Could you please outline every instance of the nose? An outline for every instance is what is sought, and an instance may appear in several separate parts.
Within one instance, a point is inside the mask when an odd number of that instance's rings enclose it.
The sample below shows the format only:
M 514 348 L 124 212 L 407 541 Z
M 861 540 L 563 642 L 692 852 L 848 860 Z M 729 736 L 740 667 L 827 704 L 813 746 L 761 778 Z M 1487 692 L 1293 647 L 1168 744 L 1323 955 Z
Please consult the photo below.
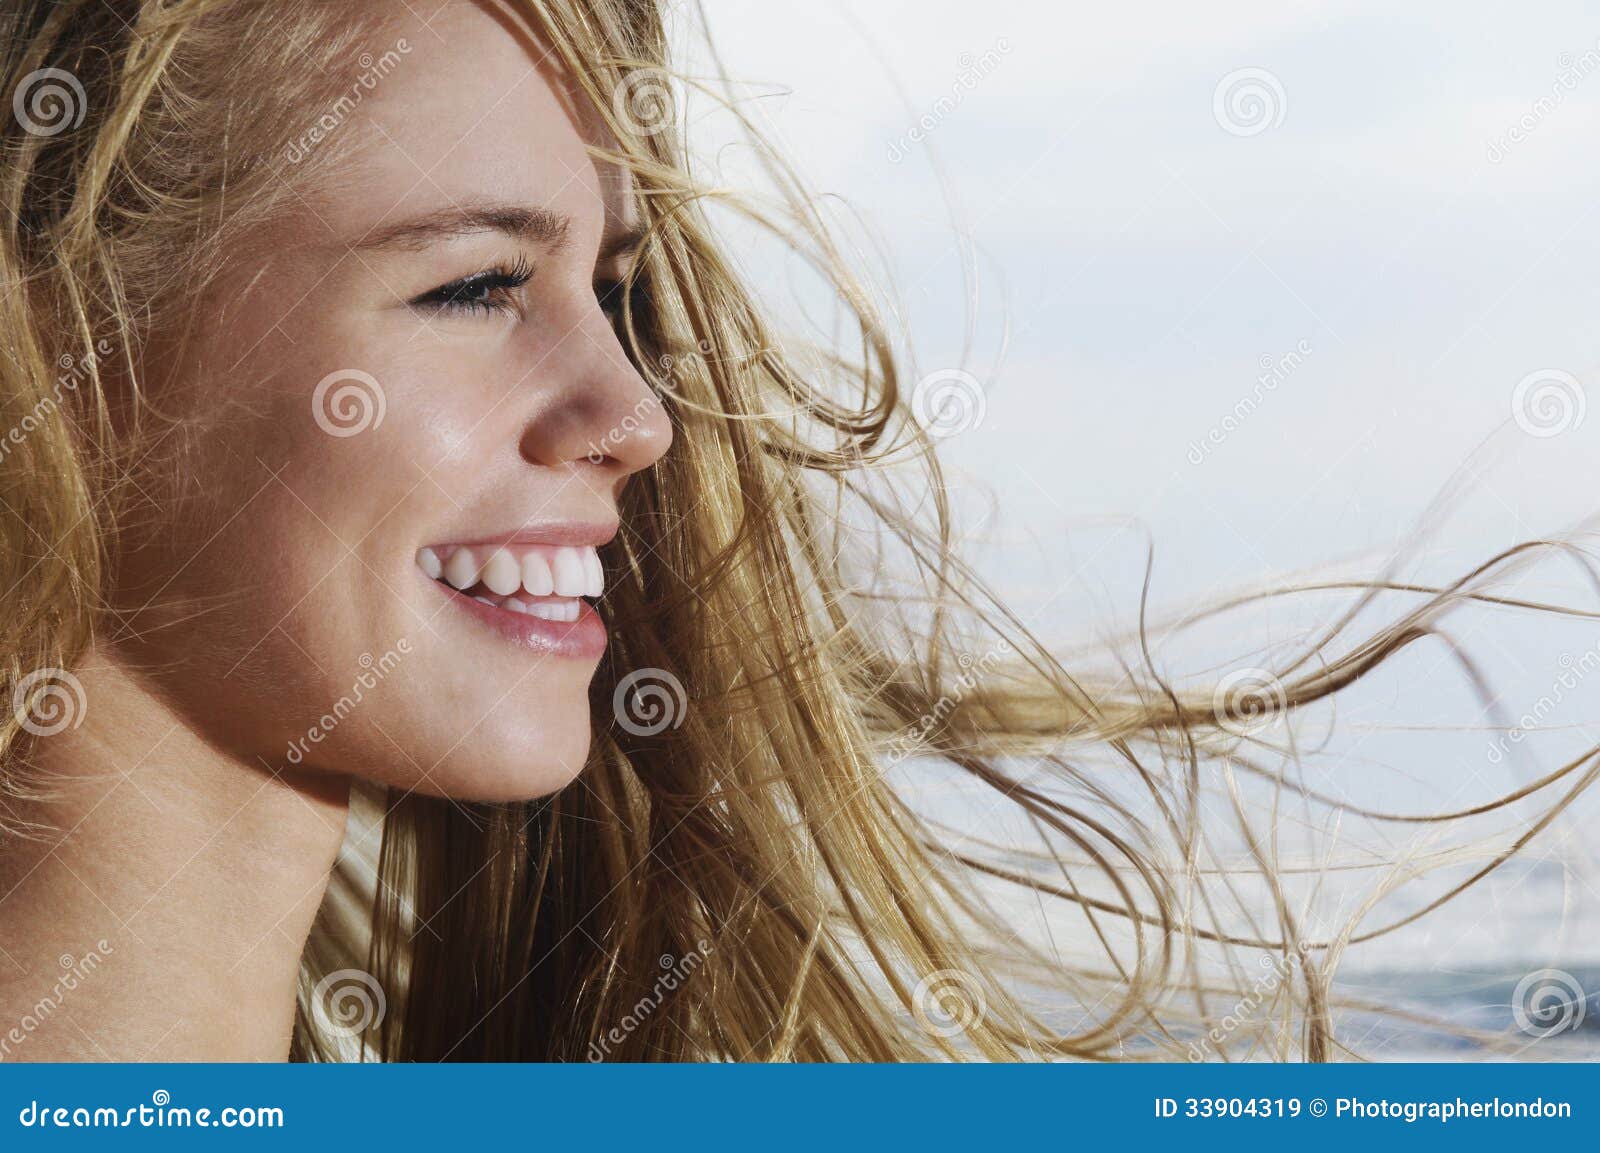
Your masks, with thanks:
M 673 439 L 672 425 L 659 396 L 630 363 L 607 317 L 592 304 L 548 362 L 558 366 L 559 387 L 529 420 L 522 432 L 520 448 L 524 460 L 547 467 L 582 466 L 598 470 L 614 483 L 653 464 L 665 454 Z

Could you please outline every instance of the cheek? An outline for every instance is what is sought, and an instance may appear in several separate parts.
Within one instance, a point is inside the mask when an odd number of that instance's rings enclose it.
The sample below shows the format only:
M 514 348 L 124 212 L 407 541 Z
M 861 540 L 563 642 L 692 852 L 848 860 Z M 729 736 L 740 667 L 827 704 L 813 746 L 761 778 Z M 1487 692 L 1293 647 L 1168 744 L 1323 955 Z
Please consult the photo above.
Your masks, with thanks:
M 308 766 L 460 799 L 505 800 L 543 795 L 567 784 L 582 768 L 589 747 L 588 662 L 555 661 L 530 669 L 481 650 L 438 619 L 446 606 L 412 559 L 497 473 L 516 466 L 515 435 L 497 428 L 484 365 L 462 355 L 394 354 L 400 342 L 347 343 L 301 339 L 292 350 L 263 349 L 255 384 L 202 411 L 181 434 L 184 448 L 146 478 L 149 507 L 127 539 L 113 599 L 122 618 L 121 643 L 186 718 L 219 745 L 250 761 Z

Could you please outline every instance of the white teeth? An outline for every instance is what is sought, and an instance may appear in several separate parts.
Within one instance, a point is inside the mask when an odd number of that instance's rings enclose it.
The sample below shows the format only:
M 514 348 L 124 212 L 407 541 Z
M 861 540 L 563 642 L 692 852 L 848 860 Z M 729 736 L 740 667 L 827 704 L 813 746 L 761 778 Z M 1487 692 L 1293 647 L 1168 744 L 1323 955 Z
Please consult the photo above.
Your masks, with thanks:
M 459 546 L 445 550 L 426 547 L 416 552 L 416 563 L 429 578 L 445 581 L 462 592 L 479 583 L 498 597 L 508 597 L 525 591 L 530 597 L 600 597 L 604 592 L 607 577 L 595 547 L 508 546 L 496 548 L 485 556 L 485 550 Z M 441 551 L 449 554 L 441 562 Z
M 576 622 L 581 614 L 581 602 L 573 599 L 526 602 L 512 596 L 494 597 L 478 595 L 471 598 L 483 604 L 549 621 L 567 623 Z
M 483 569 L 481 578 L 483 582 L 491 591 L 500 596 L 506 596 L 517 591 L 521 586 L 521 568 L 516 559 L 504 549 L 498 549 L 490 557 Z
M 588 582 L 583 559 L 578 549 L 567 547 L 555 549 L 552 557 L 551 566 L 556 596 L 576 597 L 585 595 Z
M 538 551 L 530 551 L 523 557 L 522 568 L 522 584 L 528 593 L 535 596 L 548 596 L 553 594 L 555 590 L 553 577 L 549 563 Z
M 444 567 L 443 574 L 446 581 L 459 590 L 467 588 L 478 581 L 479 571 L 476 559 L 469 548 L 462 547 L 455 550 Z
M 579 608 L 576 602 L 567 601 L 563 602 L 539 602 L 527 606 L 529 614 L 542 619 L 557 622 L 572 622 L 578 620 Z

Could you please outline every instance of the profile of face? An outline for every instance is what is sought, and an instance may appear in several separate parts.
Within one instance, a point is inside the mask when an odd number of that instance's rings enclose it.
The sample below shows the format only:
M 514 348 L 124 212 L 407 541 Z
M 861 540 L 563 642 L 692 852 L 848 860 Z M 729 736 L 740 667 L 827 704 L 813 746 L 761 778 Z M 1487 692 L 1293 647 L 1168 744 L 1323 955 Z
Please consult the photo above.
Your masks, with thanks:
M 496 6 L 460 2 L 423 17 L 397 2 L 382 28 L 389 67 L 331 122 L 316 108 L 306 118 L 324 133 L 297 148 L 339 146 L 349 154 L 290 210 L 237 245 L 180 342 L 156 333 L 148 373 L 162 406 L 191 422 L 171 491 L 154 493 L 155 518 L 131 526 L 112 595 L 123 622 L 114 646 L 188 723 L 224 752 L 271 767 L 296 765 L 467 800 L 527 799 L 560 789 L 582 769 L 590 743 L 589 687 L 608 640 L 594 605 L 608 579 L 599 554 L 617 532 L 621 488 L 668 450 L 672 428 L 650 388 L 629 362 L 610 313 L 636 237 L 626 175 L 590 157 L 599 129 L 528 31 Z

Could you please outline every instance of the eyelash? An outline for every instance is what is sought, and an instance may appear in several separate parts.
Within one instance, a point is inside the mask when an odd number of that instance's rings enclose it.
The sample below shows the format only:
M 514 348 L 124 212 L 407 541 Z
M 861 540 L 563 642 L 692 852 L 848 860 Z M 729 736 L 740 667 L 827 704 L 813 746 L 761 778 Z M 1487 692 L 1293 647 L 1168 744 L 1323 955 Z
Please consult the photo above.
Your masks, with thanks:
M 520 315 L 520 310 L 514 294 L 531 280 L 533 269 L 526 259 L 520 257 L 513 265 L 490 268 L 450 282 L 413 299 L 410 305 L 439 313 Z M 596 295 L 602 309 L 614 325 L 620 325 L 623 317 L 623 296 L 627 296 L 637 323 L 648 315 L 648 291 L 643 278 L 636 278 L 630 285 L 620 280 L 607 280 L 596 285 Z M 488 293 L 487 298 L 475 297 L 475 293 Z
M 531 280 L 533 268 L 525 259 L 520 257 L 513 265 L 490 268 L 445 284 L 410 301 L 413 306 L 443 313 L 520 315 L 514 293 Z M 487 298 L 478 298 L 473 294 L 487 293 Z
M 624 313 L 624 296 L 630 307 L 636 326 L 648 318 L 648 287 L 643 277 L 637 277 L 630 283 L 620 280 L 609 280 L 596 285 L 596 295 L 602 309 L 610 320 L 620 329 Z

